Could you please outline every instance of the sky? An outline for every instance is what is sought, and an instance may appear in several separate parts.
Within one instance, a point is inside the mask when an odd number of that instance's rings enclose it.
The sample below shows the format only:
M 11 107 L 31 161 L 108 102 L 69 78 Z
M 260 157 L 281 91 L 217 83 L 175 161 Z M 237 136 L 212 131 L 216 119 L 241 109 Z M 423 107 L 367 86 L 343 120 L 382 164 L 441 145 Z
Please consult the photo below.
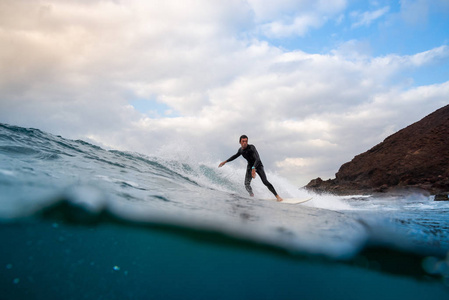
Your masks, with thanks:
M 387 137 L 449 103 L 449 0 L 364 1 L 360 0 L 122 0 L 0 0 L 0 123 L 36 128 L 71 139 L 81 139 L 109 149 L 122 150 L 216 164 L 237 152 L 239 135 L 246 134 L 258 150 L 268 174 L 276 174 L 301 187 L 317 177 L 324 179 L 333 178 L 341 165 L 383 141 Z M 241 157 L 235 166 L 244 168 L 246 162 Z

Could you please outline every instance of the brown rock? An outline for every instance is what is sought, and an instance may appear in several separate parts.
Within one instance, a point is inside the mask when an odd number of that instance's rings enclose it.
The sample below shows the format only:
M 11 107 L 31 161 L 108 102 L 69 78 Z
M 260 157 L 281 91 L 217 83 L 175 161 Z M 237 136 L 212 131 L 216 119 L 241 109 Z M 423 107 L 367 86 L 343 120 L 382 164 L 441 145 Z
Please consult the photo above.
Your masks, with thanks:
M 382 142 L 366 152 L 356 156 L 349 162 L 342 165 L 337 173 L 335 179 L 324 181 L 319 178 L 313 180 L 304 188 L 318 192 L 328 192 L 336 194 L 363 194 L 379 192 L 406 191 L 417 190 L 422 192 L 437 193 L 447 193 L 449 189 L 449 105 L 441 108 L 419 121 L 388 137 Z

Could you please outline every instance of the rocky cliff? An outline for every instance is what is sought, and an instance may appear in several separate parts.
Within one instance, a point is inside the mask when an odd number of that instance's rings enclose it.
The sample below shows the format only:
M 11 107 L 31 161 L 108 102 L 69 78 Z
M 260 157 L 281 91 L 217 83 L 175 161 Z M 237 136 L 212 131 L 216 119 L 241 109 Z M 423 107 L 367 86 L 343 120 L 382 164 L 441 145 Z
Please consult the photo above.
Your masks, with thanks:
M 417 122 L 388 137 L 381 143 L 366 152 L 356 156 L 349 162 L 342 165 L 336 174 L 336 178 L 324 181 L 319 178 L 313 180 L 304 188 L 317 192 L 326 192 L 336 194 L 364 194 L 380 192 L 390 192 L 410 190 L 414 190 L 436 194 L 449 192 L 449 105 L 441 108 Z

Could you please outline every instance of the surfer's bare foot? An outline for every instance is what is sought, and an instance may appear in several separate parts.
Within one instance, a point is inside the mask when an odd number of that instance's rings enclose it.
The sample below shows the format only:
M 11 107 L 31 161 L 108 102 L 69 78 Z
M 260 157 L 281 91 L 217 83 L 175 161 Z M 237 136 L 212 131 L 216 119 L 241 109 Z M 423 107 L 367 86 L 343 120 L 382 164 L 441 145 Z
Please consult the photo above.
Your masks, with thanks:
M 278 202 L 280 202 L 284 200 L 278 195 L 276 195 L 276 198 Z
M 254 194 L 250 194 L 250 197 L 254 197 Z

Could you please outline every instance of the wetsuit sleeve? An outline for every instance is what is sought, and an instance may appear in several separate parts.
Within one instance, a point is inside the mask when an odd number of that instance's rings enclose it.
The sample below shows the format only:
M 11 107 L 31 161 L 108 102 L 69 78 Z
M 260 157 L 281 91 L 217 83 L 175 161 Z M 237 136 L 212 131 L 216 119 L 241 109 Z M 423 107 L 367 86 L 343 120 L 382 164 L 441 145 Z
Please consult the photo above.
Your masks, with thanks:
M 258 153 L 255 146 L 253 145 L 251 145 L 252 153 L 253 151 L 254 164 L 253 166 L 257 169 L 261 163 L 261 161 Z
M 240 149 L 239 149 L 236 154 L 227 159 L 227 162 L 230 162 L 234 160 L 240 156 L 241 154 L 241 153 Z

